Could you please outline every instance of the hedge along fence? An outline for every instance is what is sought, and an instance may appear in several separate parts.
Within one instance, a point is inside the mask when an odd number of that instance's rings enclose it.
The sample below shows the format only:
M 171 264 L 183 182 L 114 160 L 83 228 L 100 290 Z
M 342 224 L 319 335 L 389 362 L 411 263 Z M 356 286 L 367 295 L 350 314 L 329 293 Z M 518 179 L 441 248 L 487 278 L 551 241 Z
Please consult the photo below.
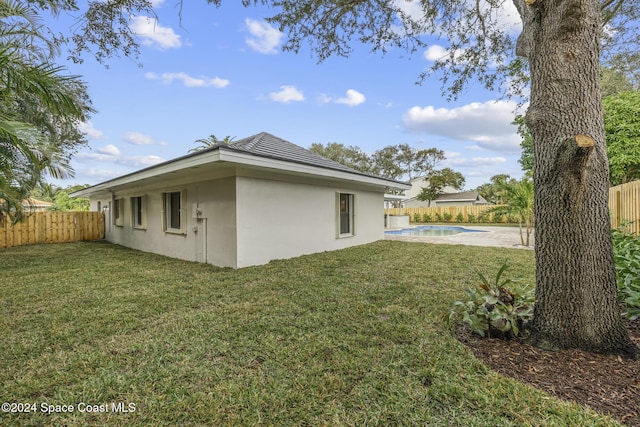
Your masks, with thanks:
M 609 188 L 609 209 L 611 213 L 611 227 L 615 229 L 619 228 L 623 224 L 628 223 L 629 231 L 635 234 L 640 234 L 640 181 L 635 181 Z
M 0 215 L 0 248 L 42 243 L 61 243 L 88 240 L 98 240 L 104 238 L 104 214 L 100 212 L 81 212 L 77 211 L 65 212 L 48 212 L 37 212 L 26 215 L 22 221 L 12 224 L 9 218 Z
M 481 205 L 479 206 L 458 206 L 436 207 L 398 208 L 389 208 L 385 209 L 385 214 L 392 215 L 409 215 L 411 222 L 452 222 L 481 223 L 503 223 L 516 222 L 518 221 L 505 215 L 500 215 L 496 213 L 490 213 L 482 215 L 484 211 L 500 205 Z

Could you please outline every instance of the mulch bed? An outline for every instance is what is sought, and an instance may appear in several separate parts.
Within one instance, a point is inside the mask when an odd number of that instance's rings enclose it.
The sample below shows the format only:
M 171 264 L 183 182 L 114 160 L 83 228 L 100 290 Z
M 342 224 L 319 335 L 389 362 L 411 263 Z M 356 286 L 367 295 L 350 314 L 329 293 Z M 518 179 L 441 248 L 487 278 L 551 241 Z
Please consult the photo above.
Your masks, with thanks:
M 470 348 L 476 357 L 492 369 L 506 376 L 512 377 L 558 397 L 588 406 L 629 426 L 640 427 L 640 360 L 629 360 L 614 356 L 599 355 L 576 350 L 565 350 L 553 352 L 544 351 L 528 345 L 519 340 L 486 339 L 470 333 L 469 328 L 459 327 L 456 331 L 459 340 Z M 628 323 L 629 332 L 635 343 L 640 347 L 640 320 Z

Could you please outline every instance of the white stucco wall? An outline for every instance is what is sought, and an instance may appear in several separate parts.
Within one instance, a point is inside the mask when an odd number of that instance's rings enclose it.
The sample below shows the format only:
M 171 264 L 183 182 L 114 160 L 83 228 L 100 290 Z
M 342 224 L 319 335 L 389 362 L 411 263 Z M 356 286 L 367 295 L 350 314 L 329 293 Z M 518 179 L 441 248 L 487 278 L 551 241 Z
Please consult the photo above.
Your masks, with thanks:
M 383 207 L 383 191 L 357 185 L 345 187 L 335 183 L 302 177 L 298 179 L 275 174 L 263 173 L 258 176 L 233 176 L 189 184 L 147 184 L 146 188 L 115 189 L 112 198 L 106 194 L 97 199 L 92 199 L 92 209 L 98 209 L 97 202 L 103 207 L 111 207 L 106 213 L 105 238 L 114 243 L 140 250 L 192 261 L 205 262 L 218 266 L 236 268 L 263 264 L 275 259 L 281 259 L 368 243 L 382 239 L 384 230 Z M 183 235 L 163 231 L 163 192 L 184 191 L 181 215 L 185 222 Z M 341 192 L 355 195 L 355 235 L 341 238 L 337 236 L 338 209 L 335 196 Z M 133 212 L 131 197 L 144 196 L 146 213 L 146 228 L 142 230 L 132 227 Z M 113 201 L 116 197 L 124 200 L 124 216 L 121 227 L 113 224 Z
M 103 198 L 92 201 L 92 209 L 97 209 L 98 200 L 102 207 L 109 206 L 105 220 L 105 239 L 114 243 L 140 250 L 192 261 L 206 262 L 219 266 L 237 267 L 236 258 L 235 177 L 230 177 L 196 184 L 182 185 L 163 185 L 142 190 L 130 189 L 113 192 L 113 199 L 120 198 L 124 200 L 124 215 L 122 226 L 114 225 L 114 205 L 111 199 Z M 182 219 L 185 223 L 182 234 L 163 231 L 163 192 L 183 191 Z M 145 229 L 137 229 L 132 226 L 132 210 L 131 197 L 144 196 L 147 222 Z M 202 213 L 198 217 L 194 212 L 194 204 Z
M 268 263 L 272 259 L 284 259 L 306 254 L 339 249 L 372 242 L 383 238 L 383 193 L 340 187 L 276 181 L 247 177 L 238 177 L 237 189 L 238 247 L 238 267 Z M 339 192 L 355 194 L 355 236 L 337 238 L 337 212 L 336 195 Z

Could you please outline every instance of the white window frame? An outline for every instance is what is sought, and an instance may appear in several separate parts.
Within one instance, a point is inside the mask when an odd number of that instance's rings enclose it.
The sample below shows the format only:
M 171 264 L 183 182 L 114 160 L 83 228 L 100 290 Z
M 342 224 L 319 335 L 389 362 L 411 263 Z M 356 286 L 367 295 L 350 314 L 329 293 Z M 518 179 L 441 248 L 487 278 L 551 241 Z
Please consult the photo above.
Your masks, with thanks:
M 163 229 L 166 233 L 181 234 L 186 234 L 186 223 L 187 219 L 185 207 L 186 205 L 186 190 L 175 190 L 173 191 L 169 191 L 162 193 L 162 202 L 163 210 L 162 214 L 163 222 Z M 180 205 L 178 210 L 172 209 L 172 194 L 179 194 L 179 203 Z M 179 228 L 172 227 L 173 219 L 172 215 L 177 212 L 179 216 Z
M 114 198 L 113 205 L 114 206 L 113 213 L 113 224 L 120 227 L 124 226 L 124 214 L 125 210 L 124 209 L 125 199 L 121 197 L 117 197 L 119 198 Z
M 336 232 L 337 238 L 341 238 L 352 237 L 356 235 L 356 196 L 354 193 L 342 192 L 336 192 Z M 345 218 L 347 222 L 346 225 L 348 228 L 347 230 L 343 227 Z
M 133 196 L 130 198 L 131 210 L 131 224 L 132 228 L 146 230 L 147 226 L 147 197 L 143 195 L 141 196 Z

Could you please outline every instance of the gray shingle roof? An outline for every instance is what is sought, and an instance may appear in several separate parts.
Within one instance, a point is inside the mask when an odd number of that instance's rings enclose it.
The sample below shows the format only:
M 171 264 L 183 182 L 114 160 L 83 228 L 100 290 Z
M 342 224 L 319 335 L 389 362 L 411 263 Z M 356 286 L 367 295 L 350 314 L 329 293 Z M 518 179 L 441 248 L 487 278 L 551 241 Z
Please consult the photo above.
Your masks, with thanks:
M 363 173 L 326 158 L 280 138 L 265 132 L 264 132 L 233 142 L 227 145 L 221 145 L 220 148 L 230 148 L 235 150 L 242 151 L 255 155 L 309 165 L 359 174 Z

